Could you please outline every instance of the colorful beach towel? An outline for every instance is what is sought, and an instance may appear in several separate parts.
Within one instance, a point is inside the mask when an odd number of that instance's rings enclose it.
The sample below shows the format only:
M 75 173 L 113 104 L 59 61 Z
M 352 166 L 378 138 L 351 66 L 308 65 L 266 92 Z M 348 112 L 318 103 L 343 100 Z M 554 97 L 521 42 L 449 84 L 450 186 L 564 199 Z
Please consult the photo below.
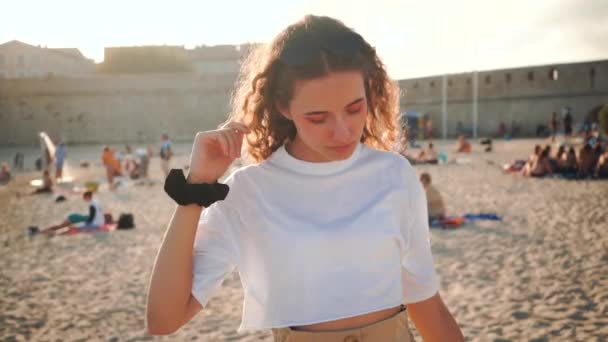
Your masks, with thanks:
M 429 223 L 432 228 L 437 228 L 452 229 L 459 228 L 465 225 L 469 222 L 483 220 L 502 221 L 502 217 L 501 217 L 494 213 L 487 213 L 469 214 L 471 213 L 460 216 L 449 216 L 443 219 L 439 219 L 431 220 Z
M 110 232 L 116 230 L 118 224 L 112 223 L 108 224 L 105 224 L 97 228 L 85 228 L 69 227 L 67 231 L 61 234 L 62 235 L 75 235 L 81 233 L 105 232 Z

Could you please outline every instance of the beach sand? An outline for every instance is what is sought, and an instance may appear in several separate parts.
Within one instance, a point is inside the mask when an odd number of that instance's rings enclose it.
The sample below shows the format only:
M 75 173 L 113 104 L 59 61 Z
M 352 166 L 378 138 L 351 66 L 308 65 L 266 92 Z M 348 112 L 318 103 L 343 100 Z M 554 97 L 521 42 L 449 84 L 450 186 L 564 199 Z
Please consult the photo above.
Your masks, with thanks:
M 435 185 L 443 194 L 449 214 L 492 212 L 502 216 L 504 221 L 480 221 L 455 230 L 432 229 L 432 246 L 441 288 L 441 294 L 469 341 L 605 341 L 608 337 L 608 181 L 570 181 L 559 179 L 527 179 L 502 173 L 499 166 L 516 158 L 527 158 L 535 143 L 546 144 L 545 140 L 496 141 L 493 153 L 483 153 L 480 145 L 475 143 L 473 154 L 454 156 L 451 145 L 437 142 L 438 149 L 448 151 L 450 158 L 458 157 L 460 163 L 432 166 L 415 166 L 418 172 L 430 172 Z M 34 341 L 79 340 L 133 341 L 138 340 L 271 341 L 269 331 L 237 333 L 241 312 L 243 295 L 238 274 L 231 274 L 206 309 L 175 334 L 165 337 L 149 337 L 145 330 L 146 291 L 155 256 L 174 206 L 162 189 L 159 159 L 151 160 L 151 177 L 157 181 L 152 185 L 129 185 L 110 192 L 103 187 L 98 196 L 104 208 L 116 217 L 123 212 L 133 212 L 137 227 L 133 230 L 65 236 L 26 238 L 25 228 L 30 225 L 42 226 L 62 220 L 66 213 L 87 211 L 78 194 L 67 193 L 67 201 L 55 204 L 53 195 L 24 196 L 30 189 L 28 181 L 40 175 L 35 172 L 21 172 L 11 184 L 0 188 L 0 340 Z M 100 146 L 68 146 L 69 172 L 80 182 L 104 177 L 99 161 Z M 189 145 L 177 145 L 178 155 L 172 166 L 186 166 Z M 35 148 L 26 151 L 26 167 L 32 168 Z M 15 149 L 0 149 L 0 160 L 8 160 Z M 94 162 L 90 169 L 76 167 L 82 159 Z

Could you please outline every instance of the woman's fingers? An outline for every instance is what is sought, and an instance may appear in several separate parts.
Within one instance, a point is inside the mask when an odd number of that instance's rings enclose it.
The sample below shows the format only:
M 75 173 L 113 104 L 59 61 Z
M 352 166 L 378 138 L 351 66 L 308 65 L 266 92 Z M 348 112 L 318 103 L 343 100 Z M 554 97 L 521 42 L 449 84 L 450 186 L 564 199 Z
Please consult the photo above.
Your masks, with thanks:
M 236 146 L 237 144 L 236 140 L 235 133 L 231 131 L 223 131 L 222 133 L 226 138 L 228 142 L 229 150 L 229 157 L 232 158 L 236 158 Z
M 237 143 L 237 149 L 238 157 L 241 157 L 242 146 L 243 140 L 244 135 L 241 133 L 236 135 L 238 136 Z
M 243 124 L 239 122 L 233 121 L 234 122 L 229 122 L 221 126 L 223 127 L 220 128 L 224 129 L 228 129 L 240 131 L 242 133 L 249 133 L 249 130 L 246 125 Z
M 227 136 L 228 141 L 230 145 L 230 156 L 234 158 L 240 157 L 242 145 L 243 138 L 244 134 L 248 133 L 249 129 L 243 124 L 239 122 L 230 122 L 223 125 L 220 131 L 224 132 Z
M 249 132 L 249 129 L 241 123 L 237 122 L 230 122 L 225 124 L 219 129 L 212 131 L 198 132 L 195 138 L 196 141 L 199 141 L 204 144 L 204 141 L 210 139 L 214 140 L 218 143 L 222 153 L 227 157 L 234 159 L 240 157 L 243 139 L 245 134 Z
M 230 156 L 230 146 L 227 137 L 221 131 L 216 134 L 216 139 L 219 143 L 223 154 L 227 156 Z

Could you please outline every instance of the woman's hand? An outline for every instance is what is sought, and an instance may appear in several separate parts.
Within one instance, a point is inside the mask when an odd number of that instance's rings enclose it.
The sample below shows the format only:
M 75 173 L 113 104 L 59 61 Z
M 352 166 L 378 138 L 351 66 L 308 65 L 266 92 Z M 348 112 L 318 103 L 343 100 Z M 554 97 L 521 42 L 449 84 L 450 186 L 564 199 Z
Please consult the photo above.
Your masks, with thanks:
M 218 129 L 209 131 L 200 132 L 196 134 L 192 149 L 189 172 L 188 181 L 192 183 L 214 183 L 224 174 L 233 161 L 241 156 L 241 149 L 244 135 L 249 132 L 248 128 L 243 124 L 236 122 L 230 122 Z

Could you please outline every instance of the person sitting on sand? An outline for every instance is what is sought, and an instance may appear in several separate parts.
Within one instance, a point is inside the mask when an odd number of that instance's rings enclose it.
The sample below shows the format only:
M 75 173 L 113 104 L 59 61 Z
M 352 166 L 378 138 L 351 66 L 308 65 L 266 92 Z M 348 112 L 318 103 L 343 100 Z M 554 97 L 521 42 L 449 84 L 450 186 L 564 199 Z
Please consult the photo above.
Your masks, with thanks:
M 119 161 L 115 156 L 113 151 L 106 145 L 103 150 L 102 156 L 102 160 L 103 164 L 106 168 L 106 174 L 109 186 L 113 188 L 114 182 L 114 177 L 118 176 L 122 176 L 122 172 L 121 165 Z
M 50 226 L 38 232 L 48 234 L 60 229 L 68 227 L 75 227 L 81 229 L 96 229 L 101 227 L 104 223 L 104 215 L 101 207 L 98 201 L 93 198 L 93 191 L 85 191 L 82 196 L 83 200 L 89 204 L 89 211 L 88 215 L 84 215 L 76 213 L 69 214 L 65 220 L 59 224 Z M 30 229 L 30 233 L 38 233 L 37 229 Z
M 441 195 L 437 189 L 431 184 L 432 182 L 431 176 L 427 173 L 421 173 L 420 180 L 425 190 L 426 194 L 427 203 L 428 209 L 429 222 L 438 219 L 443 219 L 445 216 L 445 209 L 443 200 Z
M 431 141 L 428 145 L 428 149 L 426 150 L 422 149 L 417 156 L 414 161 L 415 164 L 426 163 L 433 164 L 437 164 L 438 162 L 438 155 L 436 151 L 432 142 Z
M 48 170 L 44 170 L 43 172 L 42 181 L 42 185 L 34 190 L 32 193 L 32 195 L 36 194 L 40 194 L 49 193 L 53 192 L 53 181 Z
M 472 150 L 471 144 L 468 141 L 465 135 L 460 135 L 458 139 L 458 143 L 457 147 L 456 152 L 465 153 L 470 153 Z
M 551 158 L 554 162 L 554 172 L 558 173 L 562 173 L 564 171 L 565 165 L 565 158 L 566 150 L 564 145 L 560 145 L 557 152 L 555 156 L 555 158 Z
M 129 178 L 134 180 L 139 178 L 143 176 L 144 174 L 147 175 L 147 167 L 148 159 L 146 151 L 143 149 L 137 149 L 134 155 L 130 146 L 126 144 L 125 148 L 125 152 L 123 157 L 124 165 L 124 169 Z M 146 166 L 144 171 L 143 166 Z M 143 162 L 146 165 L 142 165 Z
M 124 170 L 125 170 L 127 174 L 131 175 L 136 168 L 137 167 L 137 163 L 135 157 L 132 152 L 130 145 L 125 145 L 125 150 L 123 156 Z
M 549 159 L 550 149 L 544 148 L 539 157 L 535 159 L 533 163 L 528 168 L 524 168 L 524 176 L 539 177 L 543 177 L 552 174 L 553 172 Z
M 524 176 L 526 176 L 530 174 L 532 168 L 540 157 L 542 150 L 540 145 L 535 145 L 534 152 L 534 153 L 529 156 L 528 159 L 525 164 L 521 171 Z
M 565 155 L 563 155 L 564 167 L 562 173 L 565 175 L 573 176 L 574 178 L 578 172 L 578 163 L 574 147 L 570 147 Z
M 430 142 L 429 141 L 428 148 L 425 152 L 425 157 L 424 161 L 425 163 L 436 164 L 438 163 L 438 156 L 437 152 L 434 148 L 434 143 Z
M 550 145 L 546 145 L 544 149 L 544 150 L 548 151 L 546 152 L 547 156 L 547 159 L 551 168 L 552 172 L 556 172 L 556 171 L 558 168 L 558 161 L 555 157 L 554 159 L 551 152 L 552 150 L 552 146 Z
M 604 179 L 608 178 L 608 149 L 605 149 L 603 153 L 599 158 L 594 173 L 594 177 L 602 179 Z
M 599 162 L 599 158 L 602 156 L 603 152 L 603 148 L 599 141 L 596 141 L 596 142 L 593 149 L 592 158 L 592 170 L 594 170 L 596 169 Z
M 593 149 L 590 144 L 586 144 L 579 150 L 578 167 L 578 171 L 577 178 L 585 178 L 589 177 L 592 173 L 593 164 L 594 160 L 593 155 L 594 154 Z
M 0 168 L 0 184 L 2 184 L 3 185 L 8 183 L 11 179 L 11 174 L 10 169 L 7 163 L 6 162 L 2 162 Z

